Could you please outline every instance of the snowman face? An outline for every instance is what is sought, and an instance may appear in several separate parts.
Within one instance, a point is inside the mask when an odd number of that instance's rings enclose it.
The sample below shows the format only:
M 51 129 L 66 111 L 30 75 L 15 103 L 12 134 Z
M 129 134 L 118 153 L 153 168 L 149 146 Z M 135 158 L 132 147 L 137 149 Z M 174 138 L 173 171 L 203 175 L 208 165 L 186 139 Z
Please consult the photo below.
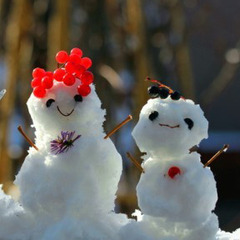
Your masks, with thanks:
M 208 123 L 199 105 L 195 105 L 193 101 L 181 99 L 176 101 L 169 97 L 166 99 L 159 99 L 161 98 L 150 99 L 146 105 L 142 108 L 139 121 L 133 130 L 132 134 L 140 150 L 149 154 L 152 156 L 160 157 L 161 156 L 170 157 L 174 155 L 178 155 L 180 153 L 187 153 L 191 147 L 195 145 L 198 145 L 203 138 L 207 138 Z
M 48 134 L 54 133 L 55 135 L 61 131 L 77 131 L 79 135 L 87 132 L 96 131 L 96 128 L 102 127 L 102 123 L 104 120 L 105 111 L 101 109 L 101 103 L 96 93 L 93 85 L 91 85 L 91 92 L 88 96 L 84 97 L 78 94 L 77 87 L 79 84 L 79 80 L 72 86 L 67 86 L 60 82 L 55 82 L 53 87 L 48 91 L 45 97 L 40 99 L 36 97 L 32 94 L 27 103 L 29 111 L 33 120 L 34 125 L 37 131 L 43 134 L 50 133 Z

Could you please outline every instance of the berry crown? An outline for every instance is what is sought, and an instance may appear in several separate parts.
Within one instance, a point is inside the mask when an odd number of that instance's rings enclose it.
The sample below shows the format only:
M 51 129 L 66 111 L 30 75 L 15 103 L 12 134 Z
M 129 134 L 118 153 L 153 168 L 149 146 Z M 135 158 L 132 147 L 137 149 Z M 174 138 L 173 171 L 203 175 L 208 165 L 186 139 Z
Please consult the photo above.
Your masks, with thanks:
M 184 99 L 178 91 L 175 91 L 173 90 L 169 87 L 156 80 L 150 79 L 152 78 L 147 77 L 146 80 L 156 84 L 157 85 L 153 85 L 148 88 L 148 95 L 149 93 L 150 97 L 155 98 L 160 97 L 161 99 L 165 99 L 170 95 L 172 100 L 179 100 L 180 98 Z
M 45 71 L 44 69 L 40 68 L 36 68 L 32 71 L 32 75 L 33 79 L 31 85 L 33 89 L 33 93 L 35 97 L 40 98 L 45 98 L 47 91 L 53 87 L 54 81 L 63 82 L 67 86 L 71 86 L 75 84 L 77 78 L 81 80 L 80 85 L 76 87 L 78 92 L 83 98 L 90 94 L 91 90 L 89 85 L 94 81 L 94 77 L 93 72 L 86 70 L 92 66 L 92 62 L 90 58 L 86 57 L 82 57 L 83 53 L 81 49 L 77 48 L 73 48 L 69 54 L 65 51 L 62 50 L 57 53 L 55 58 L 58 64 L 58 68 L 53 72 L 49 71 Z

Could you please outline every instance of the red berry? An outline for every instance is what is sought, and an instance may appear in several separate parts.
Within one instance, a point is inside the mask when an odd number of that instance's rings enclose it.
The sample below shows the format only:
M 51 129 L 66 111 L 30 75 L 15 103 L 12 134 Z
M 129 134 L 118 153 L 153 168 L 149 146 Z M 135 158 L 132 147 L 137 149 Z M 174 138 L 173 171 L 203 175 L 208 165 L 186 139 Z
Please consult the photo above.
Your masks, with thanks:
M 47 76 L 46 75 L 43 79 L 42 77 L 42 86 L 46 89 L 50 89 L 53 85 L 53 79 L 51 77 Z
M 73 48 L 71 51 L 71 54 L 75 54 L 79 56 L 80 57 L 82 57 L 83 53 L 81 49 L 77 48 Z
M 75 82 L 76 79 L 75 78 L 72 74 L 68 73 L 66 73 L 63 78 L 63 80 L 64 84 L 68 86 L 72 86 Z
M 75 73 L 75 67 L 73 63 L 69 62 L 67 62 L 65 66 L 65 68 L 67 72 L 72 74 Z
M 53 74 L 54 79 L 55 79 L 60 82 L 61 80 L 62 82 L 63 77 L 66 73 L 67 72 L 63 69 L 59 68 L 60 69 L 56 69 Z
M 35 68 L 32 72 L 32 74 L 33 78 L 37 78 L 37 77 L 41 78 L 45 76 L 46 73 L 44 69 L 40 68 Z
M 65 51 L 59 51 L 56 55 L 55 59 L 56 59 L 57 62 L 61 64 L 65 63 L 68 59 L 68 53 Z
M 47 71 L 46 73 L 46 77 L 47 76 L 52 79 L 53 79 L 53 73 L 49 71 Z
M 75 54 L 71 54 L 69 57 L 69 62 L 73 63 L 74 65 L 79 64 L 81 64 L 81 57 Z
M 86 71 L 82 74 L 81 79 L 81 80 L 83 84 L 87 84 L 88 85 L 92 83 L 94 79 L 94 77 L 93 73 L 89 71 Z
M 37 77 L 38 78 L 34 78 L 31 83 L 32 88 L 34 88 L 41 85 L 41 78 Z
M 174 166 L 172 167 L 168 170 L 168 176 L 172 179 L 174 179 L 175 176 L 179 174 L 180 176 L 181 172 L 181 171 L 178 167 Z
M 44 98 L 46 94 L 46 92 L 45 88 L 41 87 L 43 86 L 39 86 L 35 88 L 34 87 L 33 94 L 36 96 L 34 97 L 40 98 Z
M 84 97 L 90 94 L 91 90 L 90 86 L 88 85 L 83 84 L 83 85 L 78 86 L 78 93 L 82 96 Z
M 85 57 L 81 59 L 81 64 L 87 69 L 91 67 L 92 65 L 92 60 L 90 58 L 86 57 Z
M 75 66 L 75 73 L 78 78 L 80 78 L 82 75 L 86 70 L 87 69 L 83 66 L 79 64 Z

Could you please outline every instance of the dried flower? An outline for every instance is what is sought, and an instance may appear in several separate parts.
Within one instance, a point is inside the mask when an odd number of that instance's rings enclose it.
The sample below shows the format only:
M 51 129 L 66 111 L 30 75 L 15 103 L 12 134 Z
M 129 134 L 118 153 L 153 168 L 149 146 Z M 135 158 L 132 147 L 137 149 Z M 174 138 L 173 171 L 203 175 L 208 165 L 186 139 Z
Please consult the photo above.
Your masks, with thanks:
M 51 141 L 51 152 L 57 155 L 58 154 L 66 152 L 72 147 L 74 146 L 73 143 L 78 139 L 82 136 L 81 135 L 77 135 L 77 137 L 73 139 L 75 132 L 76 131 L 72 132 L 65 131 L 67 132 L 61 131 L 61 138 L 59 135 L 57 139 Z

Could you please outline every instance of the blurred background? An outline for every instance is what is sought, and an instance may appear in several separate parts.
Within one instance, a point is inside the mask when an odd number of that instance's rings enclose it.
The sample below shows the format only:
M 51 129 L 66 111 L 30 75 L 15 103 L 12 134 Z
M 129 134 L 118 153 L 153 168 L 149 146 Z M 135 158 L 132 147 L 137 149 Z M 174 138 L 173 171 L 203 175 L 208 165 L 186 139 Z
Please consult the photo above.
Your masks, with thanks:
M 130 151 L 140 162 L 140 154 L 131 136 L 131 132 L 138 118 L 139 111 L 148 99 L 147 90 L 149 83 L 144 81 L 146 76 L 157 79 L 179 91 L 187 98 L 191 98 L 201 105 L 210 124 L 209 138 L 201 143 L 200 152 L 204 163 L 226 143 L 230 144 L 230 149 L 210 165 L 217 182 L 219 197 L 216 210 L 222 229 L 230 231 L 240 227 L 240 114 L 239 110 L 240 96 L 240 23 L 239 19 L 240 1 L 231 0 L 72 0 L 0 0 L 0 89 L 6 88 L 7 92 L 0 104 L 0 180 L 6 191 L 12 191 L 12 182 L 27 154 L 28 145 L 17 131 L 17 126 L 22 125 L 26 133 L 34 140 L 34 130 L 31 126 L 31 120 L 26 107 L 26 102 L 31 92 L 30 82 L 32 68 L 42 67 L 48 70 L 56 69 L 55 54 L 60 50 L 69 50 L 74 47 L 80 47 L 93 61 L 93 71 L 98 94 L 107 111 L 105 130 L 109 131 L 129 114 L 133 114 L 134 120 L 122 128 L 112 139 L 123 158 L 124 172 L 119 186 L 116 210 L 130 215 L 137 206 L 135 187 L 141 174 L 126 157 L 126 152 Z

